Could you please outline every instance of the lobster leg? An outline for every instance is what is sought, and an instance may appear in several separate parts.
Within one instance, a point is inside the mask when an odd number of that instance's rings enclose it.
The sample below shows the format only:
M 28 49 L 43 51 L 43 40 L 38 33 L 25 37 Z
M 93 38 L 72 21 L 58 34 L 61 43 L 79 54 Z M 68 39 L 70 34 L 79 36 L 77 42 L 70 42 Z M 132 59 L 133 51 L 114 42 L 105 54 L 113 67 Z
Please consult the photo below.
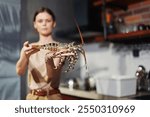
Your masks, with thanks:
M 64 71 L 67 72 L 68 72 L 72 69 L 74 69 L 74 61 L 75 57 L 74 56 L 70 56 L 66 58 L 70 58 L 66 60 L 68 60 L 68 66 L 67 70 Z

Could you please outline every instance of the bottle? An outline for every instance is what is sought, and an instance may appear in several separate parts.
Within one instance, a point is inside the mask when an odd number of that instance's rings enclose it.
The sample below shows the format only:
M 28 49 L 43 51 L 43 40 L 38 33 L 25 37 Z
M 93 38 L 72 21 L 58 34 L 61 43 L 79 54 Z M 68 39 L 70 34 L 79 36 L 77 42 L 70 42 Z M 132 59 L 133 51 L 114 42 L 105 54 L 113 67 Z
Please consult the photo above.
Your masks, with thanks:
M 113 18 L 114 20 L 113 16 L 113 12 L 111 10 L 107 10 L 106 13 L 106 18 L 107 30 L 108 34 L 115 34 L 117 32 L 114 21 Z
M 116 24 L 115 22 L 116 25 L 117 33 L 126 33 L 126 26 L 123 18 L 119 17 L 117 18 L 116 19 Z

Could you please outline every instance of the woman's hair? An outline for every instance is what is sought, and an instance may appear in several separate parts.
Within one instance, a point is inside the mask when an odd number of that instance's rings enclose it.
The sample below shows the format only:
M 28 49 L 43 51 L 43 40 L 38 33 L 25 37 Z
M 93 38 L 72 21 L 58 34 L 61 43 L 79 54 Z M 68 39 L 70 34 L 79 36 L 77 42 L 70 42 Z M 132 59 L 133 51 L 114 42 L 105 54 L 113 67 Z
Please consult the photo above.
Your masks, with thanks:
M 46 7 L 42 7 L 36 11 L 34 15 L 33 20 L 34 22 L 36 19 L 36 17 L 39 13 L 46 12 L 50 15 L 51 15 L 54 21 L 56 20 L 55 16 L 52 10 Z

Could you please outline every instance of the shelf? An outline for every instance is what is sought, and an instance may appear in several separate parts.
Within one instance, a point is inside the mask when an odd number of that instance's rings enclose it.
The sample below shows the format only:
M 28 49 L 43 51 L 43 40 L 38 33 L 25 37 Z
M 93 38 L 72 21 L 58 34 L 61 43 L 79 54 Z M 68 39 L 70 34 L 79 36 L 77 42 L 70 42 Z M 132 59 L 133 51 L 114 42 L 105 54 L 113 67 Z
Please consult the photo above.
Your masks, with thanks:
M 101 6 L 103 4 L 102 1 L 103 0 L 97 0 L 92 4 L 95 6 Z M 116 0 L 106 0 L 107 3 L 115 1 Z
M 108 35 L 108 40 L 112 40 L 125 39 L 129 39 L 142 38 L 149 36 L 150 38 L 150 30 L 146 30 L 148 31 L 139 31 L 126 33 L 122 33 L 116 34 Z
M 133 40 L 137 40 L 143 42 L 141 41 L 145 41 L 142 39 L 150 37 L 150 30 L 145 30 L 147 31 L 139 31 L 126 33 L 112 34 L 107 36 L 107 40 L 110 41 L 128 41 L 128 42 Z M 99 36 L 95 38 L 95 41 L 98 41 L 96 42 L 100 41 L 98 42 L 105 41 L 103 36 Z M 150 39 L 148 39 L 149 40 L 150 42 Z
M 104 5 L 104 1 L 105 3 L 106 8 L 111 8 L 115 11 L 120 10 L 121 9 L 126 11 L 127 10 L 129 5 L 135 4 L 140 2 L 147 1 L 145 0 L 123 0 L 125 1 L 117 0 L 103 0 L 105 1 L 101 0 L 96 0 L 93 2 L 93 6 L 98 7 L 102 7 Z
M 147 0 L 123 0 L 125 1 L 117 0 L 106 0 L 106 3 L 113 3 L 114 2 L 123 3 L 127 5 L 136 3 L 140 2 L 145 1 Z M 102 0 L 95 0 L 93 3 L 94 6 L 102 6 L 103 2 L 102 4 Z

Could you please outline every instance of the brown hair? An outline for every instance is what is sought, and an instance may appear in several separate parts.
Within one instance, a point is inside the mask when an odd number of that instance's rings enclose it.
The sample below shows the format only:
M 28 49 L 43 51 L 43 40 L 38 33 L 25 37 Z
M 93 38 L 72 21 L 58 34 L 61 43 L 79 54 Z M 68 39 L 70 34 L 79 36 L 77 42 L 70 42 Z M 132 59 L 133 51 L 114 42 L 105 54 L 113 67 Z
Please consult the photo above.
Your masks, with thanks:
M 42 7 L 36 11 L 34 15 L 33 20 L 34 22 L 36 19 L 36 17 L 39 13 L 46 12 L 50 15 L 51 15 L 54 21 L 56 20 L 55 16 L 51 9 L 50 9 L 46 7 Z

